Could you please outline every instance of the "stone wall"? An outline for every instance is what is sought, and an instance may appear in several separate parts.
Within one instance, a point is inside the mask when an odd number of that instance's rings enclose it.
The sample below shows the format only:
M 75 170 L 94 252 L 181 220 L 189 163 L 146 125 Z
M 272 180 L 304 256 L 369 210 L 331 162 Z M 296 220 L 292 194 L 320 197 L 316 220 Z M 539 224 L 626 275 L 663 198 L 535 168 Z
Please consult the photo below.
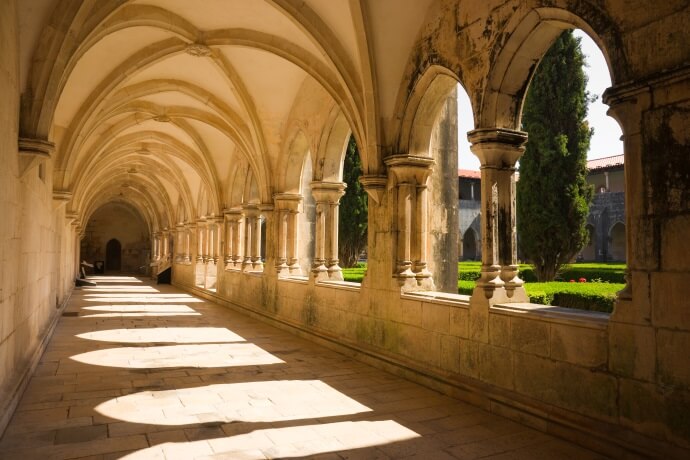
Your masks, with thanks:
M 140 267 L 148 265 L 151 245 L 149 237 L 149 230 L 139 214 L 130 207 L 122 204 L 112 203 L 99 208 L 92 216 L 85 229 L 85 235 L 81 242 L 80 258 L 92 264 L 97 261 L 106 261 L 106 245 L 112 239 L 118 240 L 121 246 L 121 273 L 141 273 Z
M 2 214 L 0 221 L 0 432 L 1 434 L 47 342 L 62 305 L 71 291 L 74 272 L 74 232 L 65 217 L 64 205 L 53 201 L 51 162 L 47 160 L 36 162 L 31 155 L 18 156 L 18 116 L 19 112 L 18 63 L 18 38 L 16 1 L 0 1 L 0 101 L 0 173 L 0 207 Z

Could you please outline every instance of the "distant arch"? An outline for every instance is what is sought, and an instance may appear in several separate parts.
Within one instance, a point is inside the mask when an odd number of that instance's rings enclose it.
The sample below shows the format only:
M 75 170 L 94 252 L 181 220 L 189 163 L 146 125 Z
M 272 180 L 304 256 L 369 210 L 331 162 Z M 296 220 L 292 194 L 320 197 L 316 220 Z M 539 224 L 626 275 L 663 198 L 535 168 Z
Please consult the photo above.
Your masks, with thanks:
M 625 225 L 621 222 L 616 222 L 611 228 L 609 234 L 610 251 L 609 252 L 611 261 L 626 261 L 626 250 Z
M 477 241 L 477 237 L 476 233 L 473 228 L 468 228 L 463 236 L 462 241 L 462 260 L 478 260 Z

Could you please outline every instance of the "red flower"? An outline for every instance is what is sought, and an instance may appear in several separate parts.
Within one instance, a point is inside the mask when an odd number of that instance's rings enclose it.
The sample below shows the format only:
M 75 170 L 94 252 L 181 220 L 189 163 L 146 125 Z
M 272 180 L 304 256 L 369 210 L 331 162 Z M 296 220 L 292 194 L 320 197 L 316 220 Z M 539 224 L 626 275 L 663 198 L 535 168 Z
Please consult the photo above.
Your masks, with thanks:
M 581 283 L 585 283 L 587 280 L 584 278 L 579 278 L 579 282 Z
M 568 282 L 573 283 L 576 281 L 573 279 L 572 279 Z

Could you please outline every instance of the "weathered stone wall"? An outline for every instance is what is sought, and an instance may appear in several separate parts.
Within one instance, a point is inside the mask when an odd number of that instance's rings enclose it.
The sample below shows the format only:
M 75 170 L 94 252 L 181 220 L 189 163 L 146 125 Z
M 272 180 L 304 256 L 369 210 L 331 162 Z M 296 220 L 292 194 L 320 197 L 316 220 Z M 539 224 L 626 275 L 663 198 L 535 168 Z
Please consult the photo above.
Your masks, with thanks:
M 4 428 L 37 360 L 42 352 L 63 302 L 71 290 L 74 271 L 72 252 L 73 248 L 74 234 L 65 217 L 63 207 L 53 204 L 51 173 L 52 164 L 48 161 L 41 166 L 35 165 L 25 170 L 18 154 L 18 116 L 19 112 L 18 61 L 18 38 L 16 1 L 0 2 L 0 101 L 0 176 L 0 208 L 2 215 L 0 222 L 0 434 Z

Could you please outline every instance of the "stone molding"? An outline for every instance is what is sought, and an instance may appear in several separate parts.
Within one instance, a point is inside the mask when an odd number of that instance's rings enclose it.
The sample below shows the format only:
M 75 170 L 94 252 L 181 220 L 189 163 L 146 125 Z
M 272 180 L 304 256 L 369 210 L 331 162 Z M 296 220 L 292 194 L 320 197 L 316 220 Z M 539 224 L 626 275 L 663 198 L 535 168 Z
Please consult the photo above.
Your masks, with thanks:
M 30 138 L 20 137 L 18 139 L 19 169 L 20 176 L 24 176 L 29 170 L 41 163 L 51 158 L 52 154 L 55 150 L 55 144 L 46 140 Z

